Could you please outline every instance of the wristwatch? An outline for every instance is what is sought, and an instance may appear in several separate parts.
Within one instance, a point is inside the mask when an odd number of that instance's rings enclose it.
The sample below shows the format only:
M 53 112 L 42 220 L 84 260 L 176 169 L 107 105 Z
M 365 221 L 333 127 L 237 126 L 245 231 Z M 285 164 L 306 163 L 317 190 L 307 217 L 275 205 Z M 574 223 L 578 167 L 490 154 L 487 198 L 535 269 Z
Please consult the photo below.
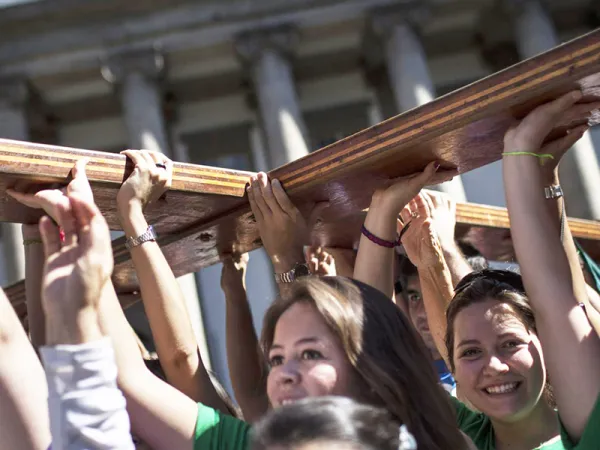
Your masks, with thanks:
M 308 265 L 305 263 L 296 263 L 293 268 L 289 271 L 282 273 L 275 273 L 275 279 L 277 283 L 291 283 L 295 281 L 299 278 L 306 276 L 311 275 Z
M 136 237 L 129 237 L 126 241 L 125 245 L 127 250 L 138 246 L 145 242 L 151 241 L 155 241 L 157 239 L 157 235 L 152 225 L 150 225 L 145 232 L 140 235 Z
M 546 199 L 552 199 L 559 198 L 563 196 L 563 191 L 560 185 L 552 185 L 544 188 L 545 196 Z

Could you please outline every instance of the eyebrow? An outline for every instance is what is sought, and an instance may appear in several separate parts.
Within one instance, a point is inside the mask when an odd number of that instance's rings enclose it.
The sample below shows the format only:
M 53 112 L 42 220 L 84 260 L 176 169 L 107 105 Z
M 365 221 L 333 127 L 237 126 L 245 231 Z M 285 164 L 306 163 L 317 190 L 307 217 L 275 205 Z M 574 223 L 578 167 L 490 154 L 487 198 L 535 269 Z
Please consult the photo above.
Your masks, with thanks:
M 477 340 L 472 339 L 470 340 L 464 340 L 457 344 L 457 347 L 459 347 L 467 345 L 478 345 L 481 343 Z
M 320 342 L 320 339 L 316 337 L 308 337 L 299 340 L 294 343 L 294 346 L 296 346 L 309 343 L 316 343 Z M 277 349 L 281 349 L 284 347 L 281 345 L 277 344 L 273 344 L 270 348 L 270 350 Z

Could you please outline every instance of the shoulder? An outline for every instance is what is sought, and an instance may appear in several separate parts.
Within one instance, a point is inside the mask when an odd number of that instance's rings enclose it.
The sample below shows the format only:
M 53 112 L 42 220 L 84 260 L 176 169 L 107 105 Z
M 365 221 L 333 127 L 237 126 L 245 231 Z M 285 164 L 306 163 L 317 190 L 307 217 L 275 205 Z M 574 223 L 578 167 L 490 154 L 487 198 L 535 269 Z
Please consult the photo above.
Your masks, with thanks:
M 493 448 L 493 447 L 494 437 L 493 429 L 489 418 L 485 415 L 479 412 L 473 410 L 456 398 L 450 396 L 450 400 L 455 409 L 457 424 L 460 430 L 472 440 L 476 447 L 480 449 Z
M 600 394 L 589 417 L 589 418 L 581 439 L 576 443 L 573 442 L 564 428 L 561 420 L 561 430 L 562 444 L 564 445 L 564 449 L 569 450 L 585 450 L 600 449 Z M 542 450 L 546 450 L 544 446 Z M 559 418 L 560 416 L 560 410 L 559 412 Z
M 224 414 L 212 408 L 206 406 L 202 404 L 198 404 L 198 412 L 194 440 L 194 450 L 246 450 L 249 445 L 249 434 L 250 426 L 245 422 L 236 418 Z

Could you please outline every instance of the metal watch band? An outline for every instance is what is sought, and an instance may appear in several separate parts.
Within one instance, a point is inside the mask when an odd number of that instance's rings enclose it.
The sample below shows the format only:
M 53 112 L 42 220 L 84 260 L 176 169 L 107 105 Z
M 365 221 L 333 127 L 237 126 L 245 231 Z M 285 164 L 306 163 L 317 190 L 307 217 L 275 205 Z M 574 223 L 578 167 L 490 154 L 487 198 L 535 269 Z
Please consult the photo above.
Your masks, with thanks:
M 284 273 L 275 273 L 275 281 L 278 283 L 291 283 L 294 281 L 292 277 L 293 272 L 293 268 L 292 270 Z
M 560 185 L 553 185 L 544 188 L 545 196 L 546 199 L 554 199 L 559 198 L 563 196 L 563 191 Z
M 275 273 L 274 277 L 277 283 L 282 284 L 293 283 L 298 278 L 303 276 L 310 275 L 310 271 L 306 263 L 297 263 L 291 270 L 283 273 Z
M 127 238 L 125 245 L 128 250 L 138 246 L 145 242 L 152 241 L 156 241 L 157 235 L 152 225 L 150 225 L 145 232 L 140 235 L 141 236 Z

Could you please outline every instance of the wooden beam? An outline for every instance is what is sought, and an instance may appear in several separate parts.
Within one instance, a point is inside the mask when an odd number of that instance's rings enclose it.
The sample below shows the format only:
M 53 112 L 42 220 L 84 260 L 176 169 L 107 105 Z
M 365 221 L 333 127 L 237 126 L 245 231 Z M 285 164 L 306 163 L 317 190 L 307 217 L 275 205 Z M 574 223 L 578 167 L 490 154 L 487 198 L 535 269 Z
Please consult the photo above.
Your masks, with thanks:
M 329 201 L 331 205 L 314 231 L 313 242 L 323 245 L 352 242 L 356 235 L 349 223 L 361 221 L 360 212 L 368 206 L 371 194 L 384 180 L 420 171 L 432 160 L 440 161 L 445 168 L 457 168 L 463 173 L 499 159 L 504 134 L 508 127 L 536 106 L 573 89 L 582 89 L 585 101 L 600 100 L 600 29 L 413 110 L 374 126 L 270 172 L 270 178 L 278 178 L 301 209 L 316 201 Z M 246 252 L 262 245 L 243 189 L 250 173 L 176 163 L 174 173 L 173 188 L 148 216 L 158 230 L 160 243 L 176 275 L 192 272 L 219 261 L 221 252 Z M 131 169 L 120 155 L 0 140 L 0 192 L 17 183 L 68 182 L 69 171 L 77 158 L 90 157 L 89 172 L 97 202 L 113 228 L 119 228 L 114 202 L 118 188 Z M 115 242 L 115 283 L 124 293 L 137 290 L 137 282 L 128 252 L 122 239 Z M 0 221 L 34 222 L 40 214 L 22 207 L 3 194 L 0 199 Z M 559 130 L 552 138 L 564 132 Z

